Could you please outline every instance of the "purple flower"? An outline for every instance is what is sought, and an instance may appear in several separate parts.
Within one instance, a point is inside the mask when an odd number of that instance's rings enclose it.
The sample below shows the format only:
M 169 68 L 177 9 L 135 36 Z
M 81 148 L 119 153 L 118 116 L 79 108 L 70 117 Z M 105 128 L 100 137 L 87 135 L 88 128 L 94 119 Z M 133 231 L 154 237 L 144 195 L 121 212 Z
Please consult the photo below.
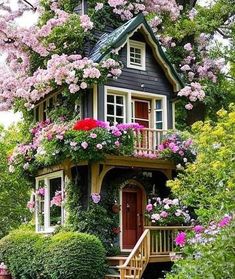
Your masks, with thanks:
M 161 217 L 163 218 L 167 218 L 168 214 L 166 211 L 162 211 L 160 214 Z
M 175 239 L 176 246 L 177 245 L 181 247 L 185 246 L 186 242 L 186 233 L 184 232 L 179 232 Z
M 152 204 L 148 204 L 146 207 L 146 211 L 148 212 L 152 211 L 153 207 L 153 205 Z
M 100 202 L 101 198 L 100 194 L 98 193 L 92 193 L 91 195 L 92 201 L 96 204 L 98 204 Z
M 193 229 L 193 231 L 197 234 L 202 233 L 204 231 L 204 227 L 200 225 L 196 225 Z
M 43 188 L 39 188 L 36 192 L 37 195 L 44 196 L 45 194 L 45 188 L 41 187 Z
M 218 225 L 219 227 L 223 227 L 227 226 L 230 222 L 232 218 L 232 217 L 228 215 L 227 214 L 224 218 L 219 221 Z

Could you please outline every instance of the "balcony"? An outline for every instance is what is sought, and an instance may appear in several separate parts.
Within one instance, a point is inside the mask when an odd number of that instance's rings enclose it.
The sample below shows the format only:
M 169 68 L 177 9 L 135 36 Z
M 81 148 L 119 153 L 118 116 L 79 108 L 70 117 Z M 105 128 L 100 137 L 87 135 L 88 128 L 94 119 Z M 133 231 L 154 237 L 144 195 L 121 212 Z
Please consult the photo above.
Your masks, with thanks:
M 138 155 L 146 154 L 151 155 L 156 155 L 157 153 L 158 146 L 162 141 L 167 132 L 166 130 L 152 129 L 148 128 L 144 128 L 144 129 L 136 131 L 135 133 L 136 137 L 135 148 L 135 153 Z

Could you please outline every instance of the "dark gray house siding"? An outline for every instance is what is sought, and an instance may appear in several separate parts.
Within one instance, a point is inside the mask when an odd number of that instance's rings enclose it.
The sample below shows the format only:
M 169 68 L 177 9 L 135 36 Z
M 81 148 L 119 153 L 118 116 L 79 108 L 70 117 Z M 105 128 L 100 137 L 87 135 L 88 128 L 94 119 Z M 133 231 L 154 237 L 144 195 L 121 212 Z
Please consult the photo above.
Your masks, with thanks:
M 172 102 L 173 90 L 172 86 L 166 77 L 164 72 L 160 66 L 157 62 L 153 54 L 150 46 L 146 44 L 146 71 L 139 70 L 130 68 L 127 68 L 127 44 L 122 48 L 119 53 L 120 59 L 124 66 L 121 76 L 117 79 L 110 80 L 104 85 L 108 86 L 121 88 L 135 91 L 146 92 L 156 94 L 163 95 L 167 97 L 168 128 L 172 128 Z M 105 99 L 104 92 L 104 86 L 98 86 L 98 94 L 97 98 L 98 102 L 98 119 L 103 120 L 105 119 L 104 110 Z M 144 42 L 146 41 L 143 35 L 139 33 L 137 33 L 130 39 L 134 40 Z

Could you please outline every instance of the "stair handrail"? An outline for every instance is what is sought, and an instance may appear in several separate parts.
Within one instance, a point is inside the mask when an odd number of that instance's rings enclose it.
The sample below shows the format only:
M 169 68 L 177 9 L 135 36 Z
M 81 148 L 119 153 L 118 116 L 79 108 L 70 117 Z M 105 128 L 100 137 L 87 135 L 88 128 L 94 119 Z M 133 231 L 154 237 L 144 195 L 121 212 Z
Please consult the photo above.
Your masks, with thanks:
M 150 231 L 149 229 L 145 229 L 143 233 L 136 244 L 132 251 L 128 257 L 123 265 L 118 266 L 118 267 L 120 271 L 123 270 L 128 269 L 128 265 L 129 266 L 131 261 L 133 260 L 136 255 L 136 254 L 141 246 L 145 239 L 147 239 L 146 263 L 150 262 L 149 261 L 150 255 Z M 143 269 L 142 272 L 143 273 L 146 266 L 143 266 L 142 269 Z M 122 276 L 121 275 L 121 279 L 123 279 L 126 277 L 122 278 Z M 138 279 L 137 277 L 136 279 Z

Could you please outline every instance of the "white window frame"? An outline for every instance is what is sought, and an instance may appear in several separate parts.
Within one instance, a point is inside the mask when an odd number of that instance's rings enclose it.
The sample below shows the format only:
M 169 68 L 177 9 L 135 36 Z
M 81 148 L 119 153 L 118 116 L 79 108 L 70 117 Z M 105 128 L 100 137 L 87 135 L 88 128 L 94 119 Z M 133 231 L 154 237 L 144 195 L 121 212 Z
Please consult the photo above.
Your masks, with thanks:
M 161 98 L 157 98 L 159 99 L 155 99 L 154 102 L 154 110 L 155 120 L 155 124 L 154 122 L 155 129 L 159 130 L 163 130 L 164 128 L 164 108 L 163 99 Z M 157 120 L 156 114 L 158 113 L 156 112 L 161 112 L 162 114 L 162 119 L 161 121 Z M 161 108 L 159 109 L 156 107 L 156 103 L 157 101 L 161 101 Z M 160 129 L 161 128 L 157 128 L 157 124 L 160 124 L 158 123 L 162 123 L 162 128 Z
M 36 194 L 35 205 L 36 203 L 35 210 L 36 231 L 36 232 L 43 233 L 52 233 L 55 229 L 56 226 L 51 226 L 50 223 L 50 201 L 51 203 L 50 196 L 50 180 L 56 178 L 61 178 L 61 186 L 62 198 L 64 201 L 64 173 L 63 171 L 60 171 L 56 172 L 37 177 L 36 178 L 36 191 L 39 187 L 39 181 L 44 181 L 45 188 L 44 201 L 44 226 L 43 230 L 39 223 L 39 211 L 38 204 L 39 200 Z M 65 224 L 64 223 L 65 211 L 63 205 L 61 207 L 61 225 Z
M 127 67 L 130 68 L 141 70 L 145 71 L 146 69 L 146 44 L 143 42 L 136 41 L 132 40 L 128 40 L 127 45 Z M 141 65 L 135 64 L 131 64 L 134 62 L 131 62 L 131 47 L 136 48 L 141 50 Z
M 150 110 L 151 108 L 150 117 L 150 129 L 156 129 L 155 122 L 156 124 L 155 105 L 155 101 L 160 99 L 162 100 L 163 112 L 163 126 L 162 130 L 167 130 L 168 128 L 167 100 L 167 96 L 162 95 L 148 92 L 136 91 L 137 90 L 124 89 L 119 87 L 105 86 L 104 90 L 105 92 L 105 111 L 104 109 L 105 117 L 106 122 L 107 120 L 107 94 L 111 93 L 119 95 L 124 95 L 126 99 L 126 122 L 131 123 L 132 121 L 132 99 L 145 99 L 149 101 L 151 101 L 151 105 Z
M 122 118 L 124 124 L 126 121 L 126 113 L 127 115 L 126 106 L 126 98 L 125 94 L 121 94 L 117 92 L 111 91 L 107 91 L 105 95 L 105 120 L 108 121 L 108 117 L 113 117 L 114 119 L 114 123 L 115 123 L 117 118 Z M 114 102 L 115 103 L 109 103 L 108 100 L 108 95 L 114 96 L 114 99 L 116 99 L 117 95 L 119 97 L 123 97 L 123 116 L 121 117 L 116 115 L 116 106 L 122 106 L 118 104 L 117 105 L 115 100 Z M 108 105 L 110 104 L 114 105 L 114 115 L 109 115 L 107 111 L 108 111 Z

